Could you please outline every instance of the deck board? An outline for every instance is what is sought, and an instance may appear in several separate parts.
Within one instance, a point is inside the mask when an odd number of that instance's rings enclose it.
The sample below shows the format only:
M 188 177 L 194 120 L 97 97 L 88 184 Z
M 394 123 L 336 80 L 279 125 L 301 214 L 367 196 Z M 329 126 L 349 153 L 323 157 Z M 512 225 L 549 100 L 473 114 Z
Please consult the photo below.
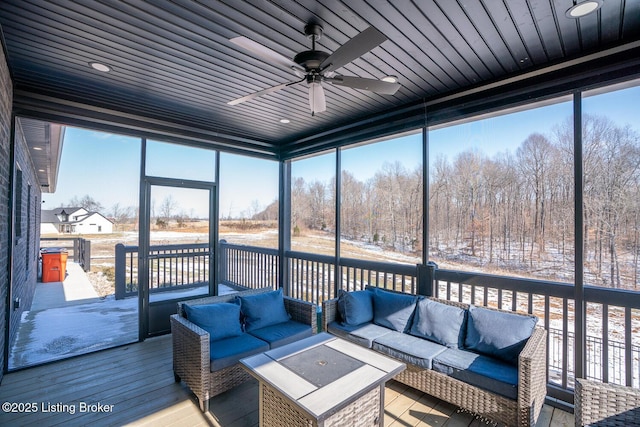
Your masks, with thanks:
M 171 335 L 147 339 L 144 343 L 131 344 L 78 357 L 7 374 L 0 385 L 0 402 L 36 402 L 39 406 L 44 402 L 71 404 L 99 402 L 114 405 L 113 413 L 54 413 L 16 414 L 0 412 L 0 425 L 83 425 L 104 426 L 114 425 L 173 426 L 258 427 L 258 389 L 256 380 L 252 380 L 212 399 L 209 413 L 202 414 L 195 398 L 183 383 L 175 383 L 172 370 Z M 454 406 L 391 380 L 385 389 L 385 414 L 384 425 L 389 427 L 430 426 L 464 427 L 484 425 L 467 413 L 460 411 Z M 545 405 L 538 426 L 543 427 L 573 426 L 574 415 Z

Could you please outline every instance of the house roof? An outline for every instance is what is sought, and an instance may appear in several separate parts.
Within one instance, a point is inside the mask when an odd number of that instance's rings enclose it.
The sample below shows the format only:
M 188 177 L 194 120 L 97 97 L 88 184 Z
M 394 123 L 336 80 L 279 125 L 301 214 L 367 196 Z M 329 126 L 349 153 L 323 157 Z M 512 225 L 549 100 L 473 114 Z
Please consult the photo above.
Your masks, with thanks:
M 572 0 L 480 1 L 425 0 L 421 1 L 320 0 L 225 1 L 81 2 L 3 0 L 0 4 L 0 23 L 14 85 L 14 110 L 17 115 L 53 122 L 212 147 L 275 159 L 291 158 L 335 146 L 467 116 L 502 104 L 523 102 L 581 88 L 638 76 L 640 59 L 640 2 L 624 0 L 606 0 L 596 13 L 576 20 L 565 16 Z M 302 33 L 306 24 L 320 24 L 324 32 L 316 47 L 331 54 L 370 26 L 380 31 L 387 40 L 336 70 L 344 76 L 377 79 L 390 75 L 397 76 L 401 87 L 394 95 L 383 95 L 324 83 L 328 110 L 311 117 L 306 84 L 295 84 L 235 106 L 227 102 L 260 90 L 299 79 L 291 70 L 274 60 L 268 61 L 230 40 L 243 36 L 288 59 L 311 48 L 311 41 Z M 111 67 L 107 73 L 94 70 L 89 64 L 96 61 Z
M 53 210 L 48 210 L 42 209 L 41 212 L 41 223 L 59 223 L 60 221 L 56 215 Z
M 50 210 L 42 210 L 41 219 L 41 223 L 63 223 L 72 224 L 82 222 L 91 217 L 97 215 L 112 223 L 114 222 L 105 216 L 98 212 L 90 212 L 81 207 L 60 207 Z M 72 215 L 80 210 L 84 210 L 88 213 L 82 215 L 78 215 L 78 219 L 67 221 L 61 221 L 58 216 L 62 214 Z
M 49 211 L 56 215 L 64 213 L 70 215 L 80 210 L 84 210 L 86 211 L 87 210 L 81 207 L 58 207 L 51 210 Z

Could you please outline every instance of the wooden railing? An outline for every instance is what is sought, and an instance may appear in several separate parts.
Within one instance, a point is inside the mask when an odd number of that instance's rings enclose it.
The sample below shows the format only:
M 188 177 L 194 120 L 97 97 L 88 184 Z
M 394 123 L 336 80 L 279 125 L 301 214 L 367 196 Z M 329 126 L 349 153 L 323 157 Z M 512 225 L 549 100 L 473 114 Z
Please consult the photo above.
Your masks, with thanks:
M 223 284 L 241 288 L 253 289 L 267 287 L 276 287 L 279 280 L 278 275 L 278 264 L 279 260 L 278 251 L 274 249 L 256 247 L 252 247 L 241 245 L 229 244 L 224 239 L 219 242 L 219 257 L 218 281 Z
M 340 285 L 336 286 L 336 275 L 335 258 L 330 256 L 290 251 L 286 253 L 289 270 L 287 291 L 290 296 L 310 301 L 320 306 L 324 300 L 336 297 L 338 288 L 348 291 L 363 289 L 367 286 L 372 286 L 415 294 L 417 290 L 417 266 L 396 264 L 347 258 L 341 258 L 338 266 L 340 273 L 337 278 Z
M 206 286 L 209 282 L 209 244 L 197 244 L 159 245 L 150 247 L 149 262 L 149 269 L 150 273 L 149 282 L 150 293 Z M 138 294 L 138 246 L 126 246 L 118 243 L 115 248 L 115 299 L 121 299 Z
M 439 269 L 433 264 L 427 289 L 429 293 L 439 298 L 533 314 L 548 331 L 548 363 L 549 396 L 572 403 L 574 379 L 574 320 L 575 312 L 574 289 L 572 284 Z M 586 359 L 585 373 L 588 378 L 640 387 L 640 337 L 632 332 L 640 329 L 640 293 L 606 288 L 586 286 L 584 296 L 587 308 Z M 323 300 L 336 297 L 337 289 L 358 290 L 368 285 L 415 294 L 426 289 L 420 276 L 426 267 L 342 258 L 336 268 L 335 257 L 290 251 L 285 253 L 287 269 L 284 287 L 288 295 L 321 305 Z M 229 284 L 245 287 L 273 286 L 278 283 L 277 268 L 279 258 L 276 250 L 220 243 L 221 260 L 220 271 L 225 271 L 224 280 Z

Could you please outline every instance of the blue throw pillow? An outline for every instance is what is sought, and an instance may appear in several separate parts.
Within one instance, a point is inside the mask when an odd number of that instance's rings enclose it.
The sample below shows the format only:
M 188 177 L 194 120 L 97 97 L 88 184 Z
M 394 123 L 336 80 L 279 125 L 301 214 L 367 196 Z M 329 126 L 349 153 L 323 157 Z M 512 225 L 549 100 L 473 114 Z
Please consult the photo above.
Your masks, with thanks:
M 210 341 L 216 341 L 222 339 L 242 335 L 242 330 L 240 320 L 240 305 L 233 303 L 214 303 L 216 304 L 198 305 L 192 305 L 184 304 L 187 319 L 202 328 L 210 334 Z
M 459 348 L 463 347 L 464 341 L 464 330 L 466 311 L 462 308 L 424 298 L 418 301 L 412 325 L 409 334 L 427 339 L 451 348 Z
M 373 293 L 367 290 L 350 292 L 339 290 L 338 309 L 343 325 L 358 325 L 372 321 L 374 316 L 373 313 L 373 301 L 372 299 Z
M 465 348 L 481 353 L 492 356 L 514 365 L 518 364 L 518 357 L 532 333 L 537 323 L 537 318 L 533 316 L 527 316 L 514 313 L 502 312 L 474 306 L 470 306 L 468 313 L 467 328 L 465 343 Z
M 375 289 L 373 293 L 373 304 L 374 316 L 373 320 L 375 324 L 392 329 L 399 332 L 405 332 L 408 328 L 411 322 L 412 316 L 414 312 L 418 298 L 415 296 L 407 294 L 396 293 L 378 289 Z
M 240 295 L 236 297 L 241 303 L 241 311 L 244 317 L 245 327 L 247 332 L 280 323 L 289 321 L 290 318 L 285 308 L 282 289 L 274 291 L 255 295 L 245 296 Z

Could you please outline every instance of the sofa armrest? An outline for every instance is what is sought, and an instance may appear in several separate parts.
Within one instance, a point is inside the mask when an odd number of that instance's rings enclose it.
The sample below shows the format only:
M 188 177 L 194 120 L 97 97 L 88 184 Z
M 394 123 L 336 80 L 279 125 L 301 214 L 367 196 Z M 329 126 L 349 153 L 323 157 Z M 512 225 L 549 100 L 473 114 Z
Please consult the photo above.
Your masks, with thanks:
M 547 392 L 547 341 L 546 343 L 547 331 L 541 327 L 535 327 L 533 332 L 519 356 L 518 369 L 518 404 L 520 414 L 525 414 L 530 420 L 520 420 L 520 425 L 535 425 L 545 399 Z
M 173 368 L 176 380 L 180 379 L 185 382 L 194 393 L 198 396 L 202 396 L 209 390 L 210 354 L 210 335 L 206 331 L 178 314 L 170 315 L 173 350 Z
M 619 426 L 636 425 L 640 417 L 640 389 L 597 381 L 577 378 L 575 386 L 575 426 L 589 425 L 608 426 Z
M 285 308 L 293 320 L 306 324 L 311 326 L 313 334 L 317 333 L 317 312 L 316 305 L 312 303 L 298 299 L 296 299 L 289 297 L 284 297 Z
M 322 304 L 322 327 L 324 331 L 327 331 L 327 327 L 331 322 L 336 321 L 338 314 L 338 298 L 333 298 L 335 299 L 331 299 L 325 300 Z

